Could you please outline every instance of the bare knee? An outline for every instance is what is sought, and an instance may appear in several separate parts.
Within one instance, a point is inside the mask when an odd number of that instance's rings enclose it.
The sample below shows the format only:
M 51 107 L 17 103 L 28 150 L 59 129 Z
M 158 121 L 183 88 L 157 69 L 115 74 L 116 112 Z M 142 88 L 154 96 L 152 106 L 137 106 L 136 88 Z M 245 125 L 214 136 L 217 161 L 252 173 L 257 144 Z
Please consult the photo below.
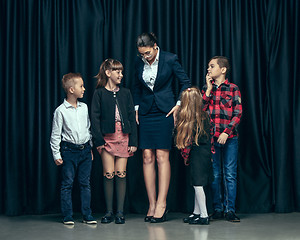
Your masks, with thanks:
M 169 151 L 167 150 L 157 150 L 156 157 L 158 166 L 159 165 L 164 164 L 169 162 Z
M 155 162 L 155 156 L 153 151 L 151 150 L 144 150 L 143 153 L 143 164 L 149 165 L 147 164 L 154 164 Z

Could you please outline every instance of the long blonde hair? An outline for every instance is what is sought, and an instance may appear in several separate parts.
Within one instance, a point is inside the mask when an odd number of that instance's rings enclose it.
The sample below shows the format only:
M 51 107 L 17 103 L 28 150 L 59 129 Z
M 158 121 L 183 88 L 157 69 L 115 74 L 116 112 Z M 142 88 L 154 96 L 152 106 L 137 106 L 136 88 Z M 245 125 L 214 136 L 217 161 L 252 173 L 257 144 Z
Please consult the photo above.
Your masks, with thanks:
M 182 149 L 189 145 L 192 141 L 198 146 L 198 137 L 203 135 L 207 135 L 207 138 L 209 133 L 205 133 L 203 121 L 207 117 L 207 113 L 202 110 L 202 96 L 200 90 L 196 87 L 192 87 L 183 91 L 181 95 L 181 105 L 178 114 L 178 120 L 176 128 L 177 132 L 176 139 L 176 146 L 178 149 Z

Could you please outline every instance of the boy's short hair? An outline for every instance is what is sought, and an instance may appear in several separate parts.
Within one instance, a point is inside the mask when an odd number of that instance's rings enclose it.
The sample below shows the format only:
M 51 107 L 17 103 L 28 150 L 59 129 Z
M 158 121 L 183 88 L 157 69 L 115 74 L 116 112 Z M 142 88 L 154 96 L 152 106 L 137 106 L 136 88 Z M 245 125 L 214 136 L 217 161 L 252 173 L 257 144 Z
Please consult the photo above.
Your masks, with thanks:
M 79 79 L 81 78 L 82 80 L 82 77 L 80 73 L 69 73 L 64 75 L 63 74 L 62 82 L 62 86 L 66 94 L 68 94 L 69 88 L 73 86 L 74 82 L 74 79 Z
M 221 67 L 219 68 L 226 67 L 226 74 L 227 76 L 229 72 L 231 67 L 230 68 L 230 64 L 228 58 L 223 56 L 213 56 L 215 57 L 211 58 L 209 62 L 214 59 L 216 59 L 218 64 Z

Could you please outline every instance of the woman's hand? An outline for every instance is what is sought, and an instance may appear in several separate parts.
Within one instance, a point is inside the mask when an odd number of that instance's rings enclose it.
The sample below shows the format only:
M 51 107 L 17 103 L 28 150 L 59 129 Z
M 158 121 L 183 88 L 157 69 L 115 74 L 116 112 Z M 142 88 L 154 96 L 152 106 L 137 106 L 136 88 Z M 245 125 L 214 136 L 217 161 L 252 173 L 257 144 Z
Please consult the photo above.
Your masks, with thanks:
M 174 122 L 174 127 L 176 125 L 177 119 L 177 113 L 180 107 L 181 106 L 178 105 L 174 106 L 171 110 L 166 116 L 167 117 L 168 117 L 172 114 L 173 114 Z
M 136 122 L 139 126 L 138 112 L 139 111 L 135 111 L 136 113 Z

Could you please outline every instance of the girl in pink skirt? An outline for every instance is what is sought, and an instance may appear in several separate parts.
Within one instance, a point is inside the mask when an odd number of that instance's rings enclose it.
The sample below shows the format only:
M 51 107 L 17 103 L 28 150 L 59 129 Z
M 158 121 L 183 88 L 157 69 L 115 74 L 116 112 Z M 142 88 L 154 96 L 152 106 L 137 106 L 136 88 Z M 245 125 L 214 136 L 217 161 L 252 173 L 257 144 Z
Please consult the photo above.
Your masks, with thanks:
M 92 101 L 91 118 L 92 127 L 91 128 L 94 144 L 101 156 L 103 167 L 103 175 L 104 191 L 107 211 L 105 215 L 101 220 L 102 223 L 111 223 L 114 219 L 116 224 L 121 224 L 125 223 L 125 218 L 123 212 L 123 208 L 126 190 L 126 174 L 127 158 L 133 155 L 137 148 L 137 129 L 135 119 L 135 114 L 134 107 L 130 90 L 119 86 L 123 77 L 122 73 L 123 69 L 123 65 L 119 61 L 112 59 L 107 59 L 101 64 L 99 72 L 95 77 L 98 79 L 96 89 L 94 93 Z M 117 208 L 114 215 L 113 208 L 114 182 L 115 182 L 117 202 Z

